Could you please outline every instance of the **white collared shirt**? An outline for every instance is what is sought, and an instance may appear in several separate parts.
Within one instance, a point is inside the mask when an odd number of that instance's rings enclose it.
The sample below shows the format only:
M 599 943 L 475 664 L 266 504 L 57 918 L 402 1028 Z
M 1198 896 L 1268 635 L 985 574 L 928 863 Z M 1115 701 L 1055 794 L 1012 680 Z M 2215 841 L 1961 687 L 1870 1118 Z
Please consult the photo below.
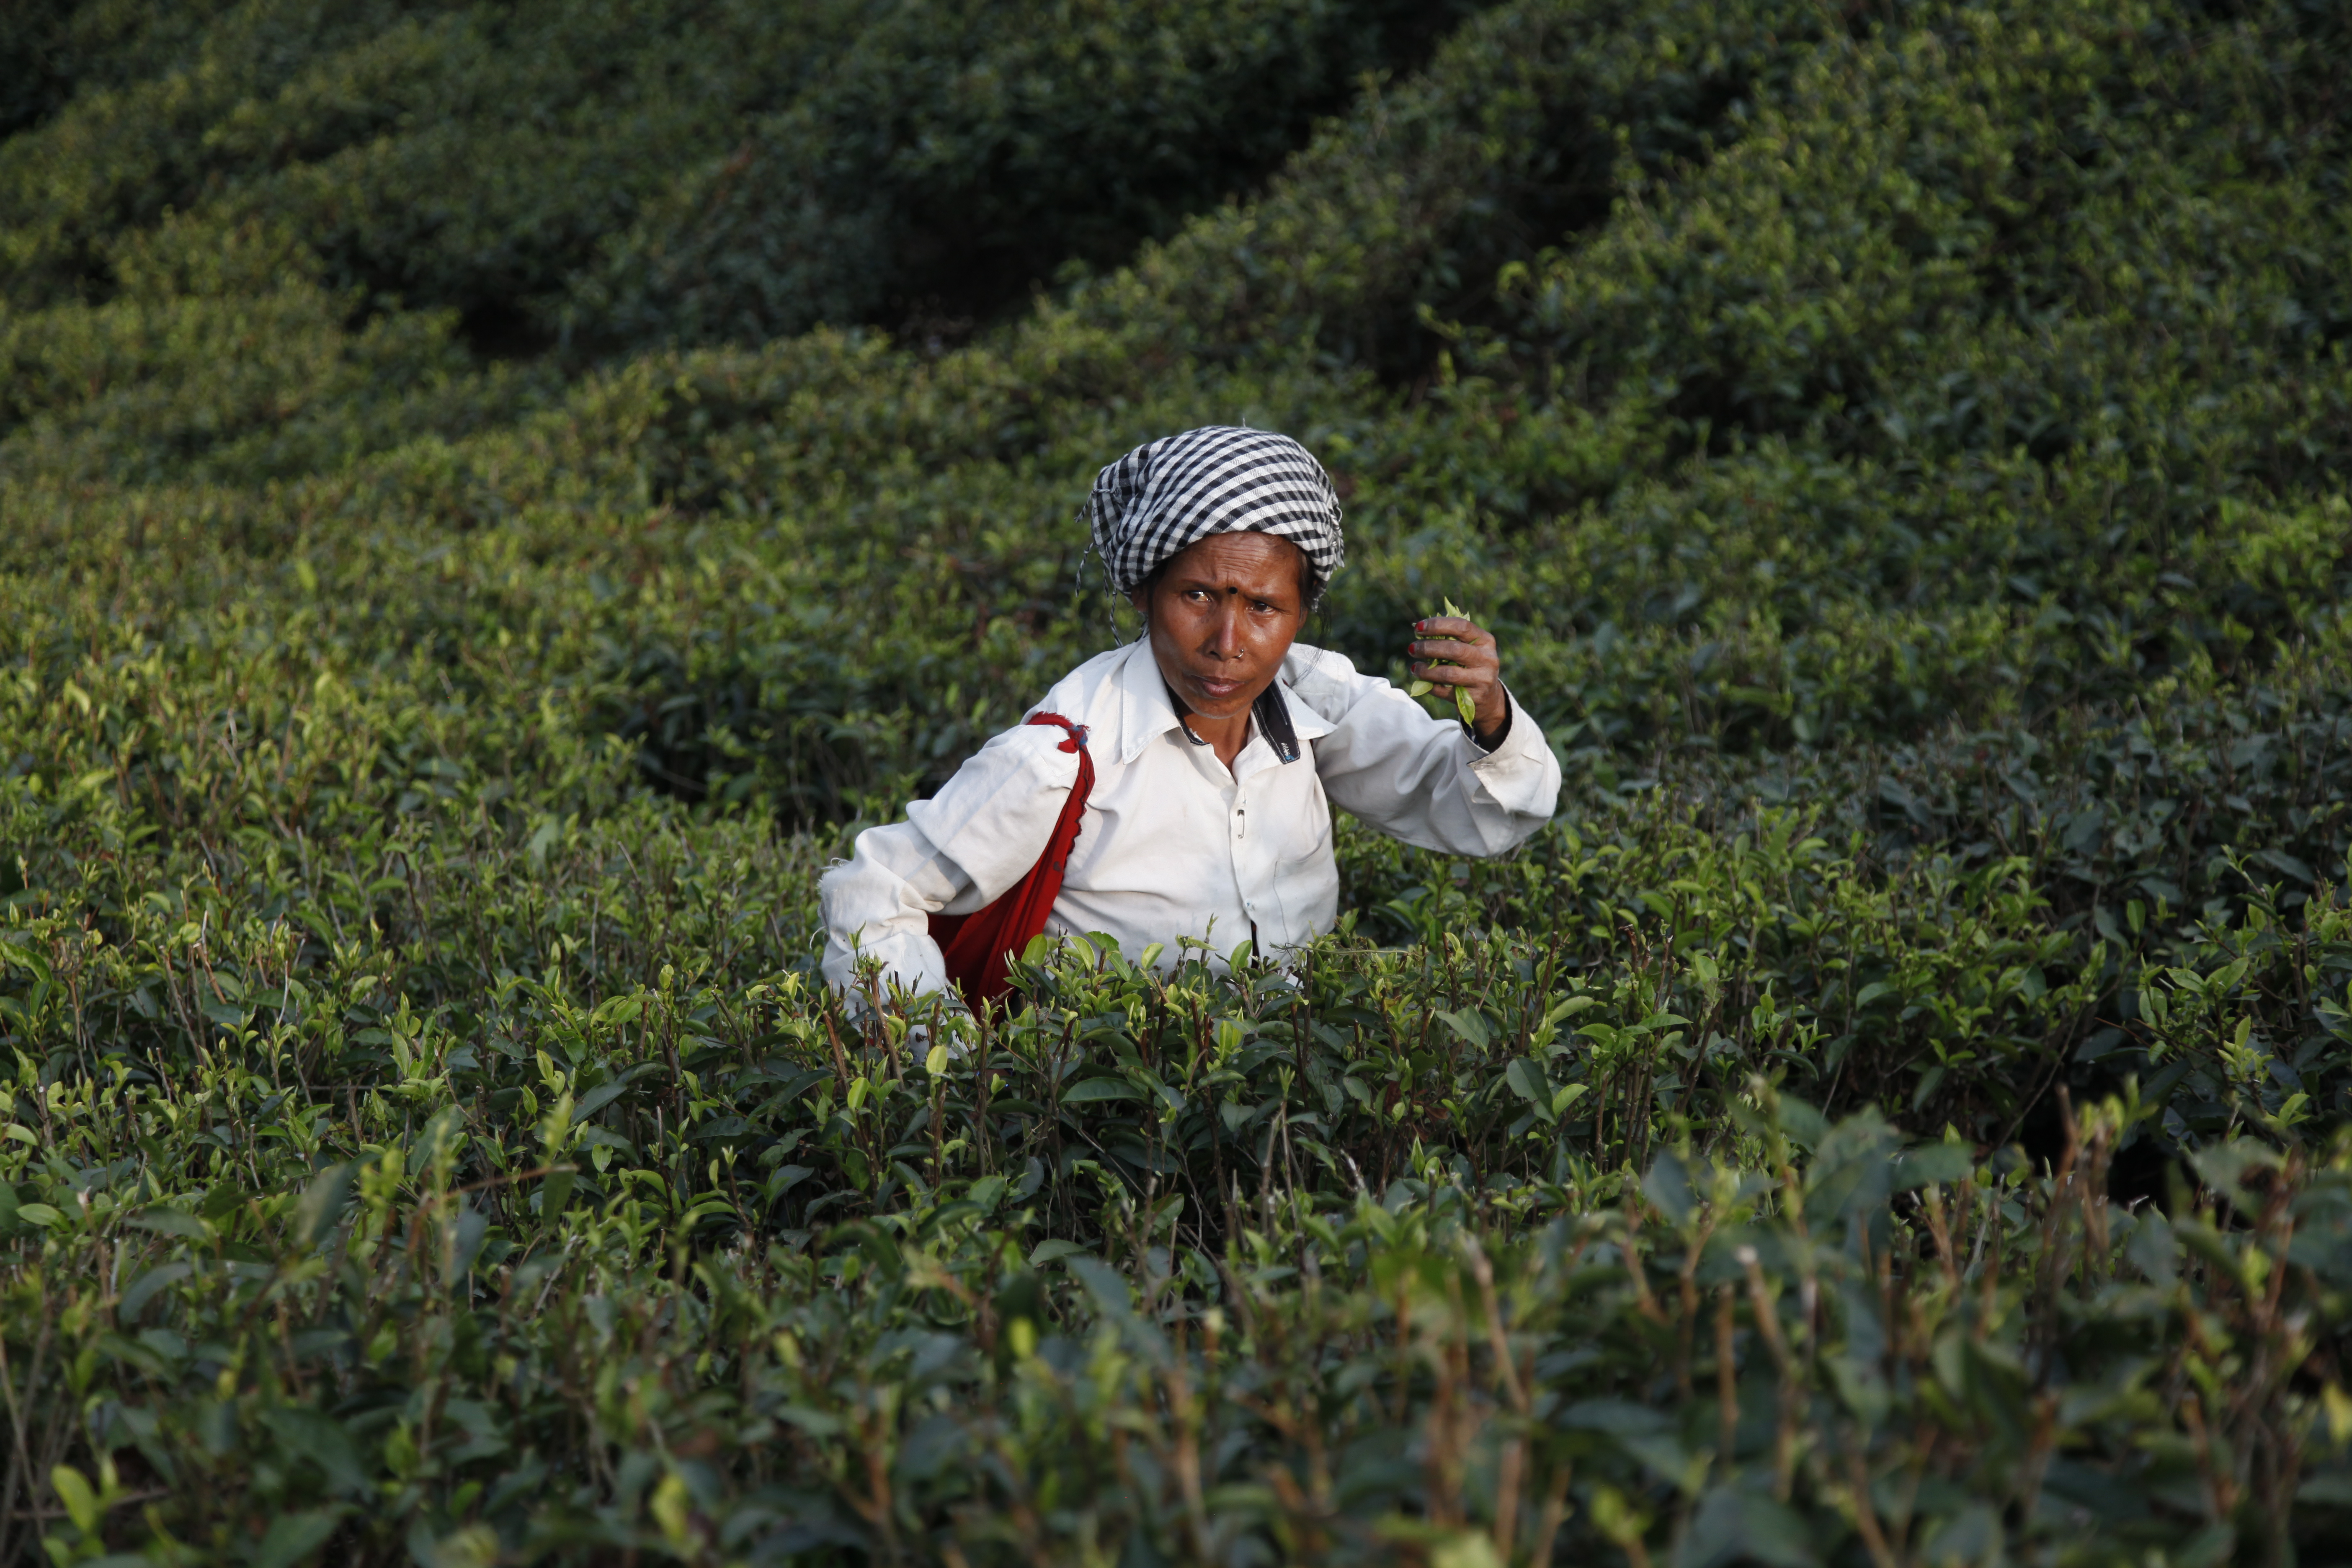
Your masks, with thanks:
M 1359 673 L 1342 655 L 1294 644 L 1278 676 L 1302 756 L 1286 764 L 1255 726 L 1231 769 L 1184 734 L 1147 640 L 1096 656 L 1060 680 L 1036 707 L 1086 726 L 1097 775 L 1046 932 L 1108 935 L 1132 963 L 1152 943 L 1164 944 L 1163 965 L 1176 963 L 1178 937 L 1200 937 L 1223 952 L 1255 935 L 1261 953 L 1275 955 L 1332 927 L 1339 886 L 1332 846 L 1331 805 L 1409 844 L 1452 854 L 1489 857 L 1510 851 L 1549 820 L 1557 801 L 1560 770 L 1538 725 L 1516 701 L 1507 734 L 1492 752 L 1482 751 L 1456 721 L 1435 719 L 1389 680 Z M 821 882 L 827 981 L 844 986 L 856 969 L 851 944 L 913 992 L 945 988 L 943 956 L 927 931 L 930 913 L 970 914 L 1001 896 L 1034 866 L 1076 780 L 1078 761 L 1059 727 L 1021 725 L 993 737 L 930 798 L 909 805 L 907 822 L 861 832 L 852 859 L 831 867 Z

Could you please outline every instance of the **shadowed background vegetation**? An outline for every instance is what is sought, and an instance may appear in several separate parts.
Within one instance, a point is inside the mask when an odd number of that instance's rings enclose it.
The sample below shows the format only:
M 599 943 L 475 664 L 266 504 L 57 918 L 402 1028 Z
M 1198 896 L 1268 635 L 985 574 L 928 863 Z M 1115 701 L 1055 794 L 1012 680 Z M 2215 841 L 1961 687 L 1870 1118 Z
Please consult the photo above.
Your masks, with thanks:
M 618 1560 L 1827 1563 L 2321 1562 L 2352 1536 L 2352 1403 L 2339 1379 L 2352 1248 L 2352 921 L 2344 904 L 2352 755 L 2352 214 L 2345 13 L 2315 0 L 2138 3 L 869 4 L 782 6 L 25 4 L 0 27 L 0 1561 L 257 1563 Z M 1402 626 L 1448 595 L 1489 624 L 1568 773 L 1559 821 L 1503 863 L 1452 864 L 1341 825 L 1342 929 L 1281 972 L 1034 952 L 1020 1012 L 981 1027 L 895 1002 L 847 1010 L 816 982 L 815 874 L 1131 624 L 1084 559 L 1076 507 L 1096 468 L 1142 438 L 1213 419 L 1286 429 L 1323 456 L 1348 501 L 1351 554 L 1308 636 L 1392 674 Z

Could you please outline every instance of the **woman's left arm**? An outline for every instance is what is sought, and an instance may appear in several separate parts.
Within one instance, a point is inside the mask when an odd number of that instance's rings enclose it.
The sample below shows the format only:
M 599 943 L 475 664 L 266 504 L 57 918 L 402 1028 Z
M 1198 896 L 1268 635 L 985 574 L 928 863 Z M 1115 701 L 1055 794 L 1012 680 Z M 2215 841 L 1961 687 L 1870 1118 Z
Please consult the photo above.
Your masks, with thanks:
M 1301 649 L 1290 691 L 1335 727 L 1313 742 L 1317 769 L 1331 802 L 1391 836 L 1416 846 L 1452 854 L 1491 858 L 1514 848 L 1548 822 L 1557 805 L 1560 771 L 1539 726 L 1503 688 L 1488 637 L 1485 679 L 1473 692 L 1478 702 L 1477 740 L 1455 718 L 1434 719 L 1406 693 L 1384 679 L 1360 673 L 1340 655 Z M 1423 622 L 1433 631 L 1452 622 Z

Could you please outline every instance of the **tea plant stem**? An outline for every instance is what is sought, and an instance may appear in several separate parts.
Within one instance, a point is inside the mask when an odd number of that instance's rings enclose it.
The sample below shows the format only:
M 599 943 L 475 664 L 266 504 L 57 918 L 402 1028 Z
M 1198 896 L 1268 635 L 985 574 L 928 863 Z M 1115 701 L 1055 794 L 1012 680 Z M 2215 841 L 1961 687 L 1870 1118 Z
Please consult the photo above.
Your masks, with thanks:
M 1727 1282 L 1717 1287 L 1715 1322 L 1716 1371 L 1718 1414 L 1717 1460 L 1724 1471 L 1729 1474 L 1736 1462 L 1739 1408 L 1737 1393 L 1735 1288 Z
M 1793 1358 L 1784 1339 L 1773 1298 L 1762 1272 L 1756 1249 L 1742 1245 L 1735 1256 L 1746 1274 L 1751 1307 L 1759 1331 L 1773 1358 L 1779 1375 L 1780 1406 L 1775 1436 L 1775 1497 L 1785 1502 L 1790 1495 L 1796 1471 L 1798 1413 L 1803 1392 Z

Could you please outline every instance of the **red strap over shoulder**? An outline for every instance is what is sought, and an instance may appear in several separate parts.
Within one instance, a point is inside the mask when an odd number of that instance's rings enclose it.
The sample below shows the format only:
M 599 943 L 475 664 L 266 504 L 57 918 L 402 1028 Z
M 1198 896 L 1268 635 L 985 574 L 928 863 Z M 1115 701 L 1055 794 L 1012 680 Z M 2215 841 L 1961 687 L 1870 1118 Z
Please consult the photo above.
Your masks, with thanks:
M 975 1010 L 1002 998 L 1009 992 L 1008 963 L 1042 932 L 1061 889 L 1068 856 L 1077 836 L 1094 781 L 1094 766 L 1086 744 L 1087 729 L 1057 714 L 1040 711 L 1025 721 L 1030 724 L 1056 726 L 1067 732 L 1058 750 L 1079 755 L 1077 777 L 1036 863 L 1018 882 L 982 909 L 964 916 L 930 915 L 929 932 L 941 948 L 949 977 Z

